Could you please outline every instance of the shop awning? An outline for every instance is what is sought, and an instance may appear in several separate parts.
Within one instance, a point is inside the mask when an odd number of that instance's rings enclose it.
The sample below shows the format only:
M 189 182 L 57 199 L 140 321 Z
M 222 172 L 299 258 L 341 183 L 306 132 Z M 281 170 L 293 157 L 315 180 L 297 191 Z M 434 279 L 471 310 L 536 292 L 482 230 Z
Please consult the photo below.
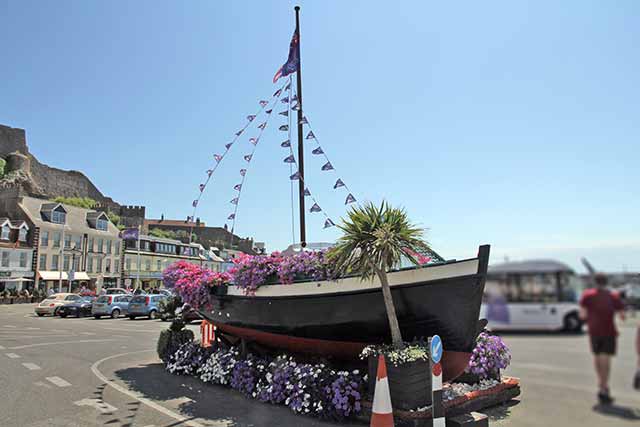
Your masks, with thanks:
M 60 278 L 60 271 L 45 271 L 41 270 L 37 273 L 39 273 L 41 279 L 46 281 L 59 280 Z M 74 281 L 80 280 L 81 281 L 89 281 L 90 279 L 86 272 L 75 272 Z M 68 276 L 67 272 L 62 272 L 62 280 L 68 280 Z

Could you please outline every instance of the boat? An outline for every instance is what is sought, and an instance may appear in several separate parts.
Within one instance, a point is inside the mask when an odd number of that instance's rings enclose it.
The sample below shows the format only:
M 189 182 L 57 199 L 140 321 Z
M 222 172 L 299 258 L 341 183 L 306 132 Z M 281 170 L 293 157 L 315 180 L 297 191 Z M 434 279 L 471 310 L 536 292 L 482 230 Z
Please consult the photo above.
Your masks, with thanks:
M 376 277 L 365 282 L 358 277 L 343 277 L 336 280 L 296 282 L 292 284 L 274 284 L 262 285 L 251 295 L 246 295 L 244 289 L 231 285 L 215 286 L 212 290 L 213 309 L 200 309 L 201 316 L 216 325 L 218 333 L 269 347 L 297 353 L 307 353 L 345 359 L 356 359 L 366 345 L 390 342 L 390 331 L 380 284 Z M 444 350 L 442 361 L 444 380 L 450 380 L 461 374 L 467 365 L 482 325 L 478 320 L 487 270 L 490 246 L 484 245 L 479 247 L 477 258 L 447 261 L 437 256 L 434 263 L 389 271 L 388 277 L 403 339 L 426 338 L 438 334 L 442 338 Z M 296 28 L 292 40 L 288 60 L 279 73 L 291 66 L 293 57 L 297 81 L 296 98 L 298 102 L 297 114 L 298 160 L 291 154 L 289 163 L 295 162 L 298 167 L 295 177 L 299 181 L 300 225 L 300 246 L 303 250 L 307 246 L 305 228 L 305 196 L 309 195 L 304 180 L 304 142 L 302 124 L 306 121 L 302 107 L 302 81 L 300 65 L 300 39 L 299 8 L 296 6 Z M 346 201 L 355 200 L 350 193 Z M 194 212 L 199 199 L 193 202 Z M 253 152 L 244 159 L 250 161 Z M 216 156 L 217 163 L 224 156 Z M 243 182 L 236 187 L 240 192 Z M 232 201 L 237 206 L 239 197 Z M 230 217 L 235 219 L 235 211 Z

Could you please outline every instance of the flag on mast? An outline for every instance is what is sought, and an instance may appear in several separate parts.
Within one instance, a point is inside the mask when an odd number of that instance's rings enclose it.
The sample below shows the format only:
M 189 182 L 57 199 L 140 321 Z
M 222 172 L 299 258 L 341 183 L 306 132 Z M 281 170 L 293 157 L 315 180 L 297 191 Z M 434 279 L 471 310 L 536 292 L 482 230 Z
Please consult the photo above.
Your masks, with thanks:
M 273 83 L 276 83 L 279 78 L 287 76 L 297 71 L 299 67 L 300 61 L 299 36 L 297 29 L 296 29 L 293 34 L 290 44 L 289 53 L 287 61 L 280 67 L 274 76 Z

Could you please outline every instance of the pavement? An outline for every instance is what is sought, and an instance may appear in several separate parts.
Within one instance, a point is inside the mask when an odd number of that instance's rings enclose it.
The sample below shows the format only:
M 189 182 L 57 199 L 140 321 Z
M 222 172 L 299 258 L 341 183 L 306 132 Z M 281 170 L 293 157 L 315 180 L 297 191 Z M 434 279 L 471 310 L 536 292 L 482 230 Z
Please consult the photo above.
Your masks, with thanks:
M 0 425 L 4 427 L 57 426 L 169 427 L 174 426 L 200 427 L 297 426 L 321 427 L 345 425 L 320 421 L 312 418 L 294 415 L 289 409 L 250 400 L 230 389 L 205 384 L 193 378 L 170 375 L 164 371 L 155 352 L 157 336 L 169 323 L 144 319 L 40 318 L 33 315 L 33 304 L 0 305 Z M 612 376 L 612 393 L 617 398 L 614 406 L 603 408 L 595 405 L 595 379 L 586 335 L 538 334 L 512 334 L 503 337 L 513 352 L 512 366 L 504 374 L 520 377 L 522 382 L 521 398 L 488 411 L 492 426 L 617 426 L 640 425 L 640 393 L 631 388 L 631 377 L 636 365 L 633 324 L 621 328 L 619 355 L 614 362 Z M 198 325 L 190 325 L 197 333 Z

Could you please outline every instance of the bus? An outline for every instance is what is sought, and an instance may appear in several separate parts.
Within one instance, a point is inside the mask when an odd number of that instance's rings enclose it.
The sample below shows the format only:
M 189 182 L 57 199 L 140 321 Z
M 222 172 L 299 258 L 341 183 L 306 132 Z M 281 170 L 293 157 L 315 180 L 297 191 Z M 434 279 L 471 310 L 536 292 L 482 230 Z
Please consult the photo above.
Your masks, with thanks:
M 571 332 L 579 332 L 583 329 L 579 314 L 579 297 L 583 288 L 582 282 L 571 268 L 565 264 L 552 260 L 531 260 L 519 262 L 507 262 L 489 267 L 481 309 L 480 318 L 487 319 L 489 329 L 497 331 L 502 330 L 563 330 Z

